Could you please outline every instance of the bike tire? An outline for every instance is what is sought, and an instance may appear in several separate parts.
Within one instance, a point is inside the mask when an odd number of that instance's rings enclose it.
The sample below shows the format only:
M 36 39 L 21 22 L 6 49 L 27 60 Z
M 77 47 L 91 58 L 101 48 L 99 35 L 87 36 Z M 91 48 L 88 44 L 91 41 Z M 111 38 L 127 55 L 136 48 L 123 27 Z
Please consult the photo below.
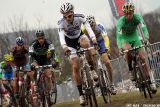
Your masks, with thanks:
M 53 95 L 54 98 L 53 99 L 53 102 L 51 101 L 53 104 L 56 104 L 57 100 L 57 87 L 56 83 L 53 83 L 54 87 L 54 93 L 53 91 L 50 95 L 50 99 L 51 99 Z
M 19 106 L 22 107 L 28 107 L 28 105 L 27 102 L 28 104 L 25 93 L 26 92 L 25 88 L 26 89 L 23 83 L 20 88 L 19 102 Z
M 143 73 L 143 66 L 142 66 L 142 63 L 140 63 L 140 62 L 138 63 L 138 68 L 139 68 L 139 74 L 143 83 L 143 92 L 144 92 L 144 96 L 145 96 L 145 98 L 147 98 L 147 92 L 148 92 L 149 97 L 152 98 L 151 91 L 150 89 L 151 89 L 148 81 L 148 82 L 146 77 L 145 74 Z M 147 92 L 146 91 L 147 91 Z
M 90 88 L 91 93 L 89 97 L 90 102 L 94 101 L 92 102 L 94 102 L 95 107 L 98 107 L 98 105 L 96 97 L 93 86 L 93 80 L 92 80 L 90 75 L 89 72 L 91 71 L 89 66 L 85 66 L 86 74 L 88 84 Z M 92 107 L 92 105 L 89 106 Z M 91 97 L 91 98 L 90 99 L 90 97 Z M 93 104 L 93 103 L 92 103 L 92 104 Z
M 109 80 L 108 79 L 110 78 L 108 78 L 105 70 L 100 70 L 99 72 L 99 76 L 100 88 L 103 99 L 105 103 L 110 103 L 111 101 L 111 94 L 109 88 L 108 84 L 109 86 Z M 105 82 L 105 80 L 106 80 L 106 81 Z
M 45 107 L 51 107 L 50 96 L 48 89 L 47 90 L 44 94 L 45 96 Z M 48 82 L 47 79 L 49 79 L 45 77 L 44 80 L 44 86 L 43 88 L 45 91 L 48 86 Z
M 52 84 L 53 88 L 51 92 L 50 94 L 49 92 L 50 96 L 50 103 L 52 104 L 56 104 L 57 98 L 57 87 L 56 80 L 52 79 Z

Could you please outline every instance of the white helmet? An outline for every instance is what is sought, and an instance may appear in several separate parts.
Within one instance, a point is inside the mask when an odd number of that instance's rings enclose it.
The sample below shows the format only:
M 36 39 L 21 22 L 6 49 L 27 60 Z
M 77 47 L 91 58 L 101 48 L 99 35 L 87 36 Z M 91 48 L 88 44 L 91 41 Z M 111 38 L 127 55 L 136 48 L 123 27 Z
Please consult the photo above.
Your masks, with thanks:
M 62 14 L 66 13 L 70 11 L 73 11 L 74 9 L 73 5 L 70 3 L 67 2 L 61 5 L 63 6 L 60 7 L 60 11 Z
M 16 40 L 16 44 L 22 46 L 20 45 L 24 45 L 24 39 L 21 37 L 17 37 Z

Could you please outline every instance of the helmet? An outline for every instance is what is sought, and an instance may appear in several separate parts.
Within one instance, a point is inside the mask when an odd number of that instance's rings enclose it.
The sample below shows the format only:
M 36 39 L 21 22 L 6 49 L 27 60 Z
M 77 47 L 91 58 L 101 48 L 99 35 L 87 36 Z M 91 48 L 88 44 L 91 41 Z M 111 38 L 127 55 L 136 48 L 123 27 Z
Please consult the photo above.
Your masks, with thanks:
M 74 11 L 74 7 L 71 3 L 65 2 L 67 3 L 63 3 L 60 8 L 60 12 L 63 14 L 69 12 L 70 11 Z
M 91 15 L 86 17 L 86 21 L 91 25 L 96 22 L 95 21 L 95 20 L 94 16 Z
M 21 46 L 22 45 L 24 44 L 24 39 L 21 37 L 17 37 L 16 40 L 16 44 Z
M 133 3 L 128 2 L 124 4 L 122 8 L 122 10 L 125 14 L 126 13 L 134 12 L 134 8 L 135 10 Z
M 4 56 L 4 60 L 8 62 L 13 61 L 14 60 L 13 56 L 9 54 L 5 54 Z
M 37 30 L 35 34 L 37 37 L 41 36 L 45 36 L 45 35 L 43 30 Z

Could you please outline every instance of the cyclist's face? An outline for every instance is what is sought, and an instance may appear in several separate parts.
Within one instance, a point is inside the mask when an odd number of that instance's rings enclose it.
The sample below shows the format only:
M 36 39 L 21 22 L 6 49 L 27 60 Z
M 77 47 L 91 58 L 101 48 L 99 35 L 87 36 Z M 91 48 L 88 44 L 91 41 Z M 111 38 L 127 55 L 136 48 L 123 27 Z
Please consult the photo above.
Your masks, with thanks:
M 64 19 L 69 23 L 71 23 L 73 20 L 74 13 L 72 12 L 68 12 L 64 14 L 63 15 Z
M 42 45 L 44 43 L 45 37 L 43 36 L 39 36 L 41 37 L 37 37 L 38 42 Z
M 13 61 L 6 61 L 7 65 L 14 65 Z
M 90 24 L 91 28 L 94 29 L 96 24 L 95 22 L 94 22 Z
M 126 17 L 127 22 L 128 21 L 132 21 L 131 20 L 133 16 L 133 12 L 129 12 L 131 13 L 125 13 Z
M 22 49 L 24 45 L 17 45 L 17 50 L 21 50 Z

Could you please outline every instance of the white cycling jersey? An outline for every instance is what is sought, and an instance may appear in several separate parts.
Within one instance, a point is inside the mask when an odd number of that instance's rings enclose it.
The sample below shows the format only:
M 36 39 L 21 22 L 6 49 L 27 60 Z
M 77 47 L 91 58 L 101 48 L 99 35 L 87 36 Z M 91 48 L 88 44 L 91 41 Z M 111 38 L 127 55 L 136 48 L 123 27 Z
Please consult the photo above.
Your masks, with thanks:
M 65 36 L 71 39 L 75 39 L 79 37 L 81 33 L 81 28 L 82 24 L 84 24 L 86 28 L 86 30 L 87 30 L 90 37 L 93 38 L 95 37 L 95 35 L 92 30 L 88 22 L 86 22 L 85 16 L 82 14 L 74 14 L 74 18 L 72 23 L 68 23 L 63 17 L 62 19 L 58 21 L 58 31 L 60 39 L 60 42 L 63 48 L 64 48 L 65 45 L 66 47 Z

